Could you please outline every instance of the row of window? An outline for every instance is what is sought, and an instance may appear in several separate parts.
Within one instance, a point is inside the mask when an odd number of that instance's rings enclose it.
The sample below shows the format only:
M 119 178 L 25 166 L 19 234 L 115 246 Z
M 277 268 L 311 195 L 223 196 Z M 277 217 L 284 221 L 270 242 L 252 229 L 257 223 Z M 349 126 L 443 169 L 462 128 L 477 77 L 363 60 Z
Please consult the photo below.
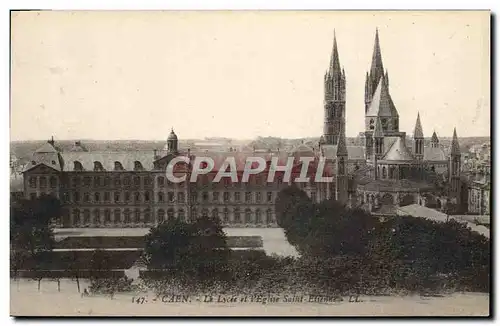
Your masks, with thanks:
M 118 203 L 122 202 L 147 203 L 153 201 L 152 192 L 147 191 L 143 193 L 139 192 L 92 192 L 94 193 L 86 192 L 81 193 L 77 191 L 72 193 L 72 196 L 71 200 L 66 192 L 64 200 L 67 202 L 71 201 L 76 202 L 92 203 L 111 202 L 111 195 L 113 195 L 113 202 Z M 250 203 L 254 202 L 259 203 L 264 202 L 263 193 L 259 192 L 245 192 L 244 195 L 240 192 L 234 192 L 232 197 L 230 192 L 202 192 L 201 194 L 193 193 L 191 199 L 194 202 L 218 202 L 222 199 L 223 202 L 242 202 L 243 198 L 245 203 Z M 185 203 L 185 192 L 166 192 L 156 192 L 156 202 Z M 266 194 L 265 201 L 269 203 L 273 201 L 273 192 L 267 192 Z
M 58 179 L 54 176 L 49 177 L 41 176 L 37 178 L 33 176 L 29 178 L 28 182 L 30 187 L 33 188 L 37 188 L 38 186 L 41 188 L 45 188 L 50 185 L 50 188 L 56 188 L 58 184 Z
M 187 212 L 182 209 L 177 210 L 169 209 L 166 211 L 162 209 L 157 210 L 154 217 L 150 209 L 143 210 L 137 209 L 133 210 L 129 209 L 116 209 L 112 210 L 108 209 L 101 210 L 97 209 L 92 210 L 88 209 L 79 210 L 78 208 L 71 211 L 72 219 L 72 224 L 79 225 L 87 225 L 91 224 L 95 225 L 108 224 L 124 224 L 157 223 L 161 223 L 168 219 L 178 218 L 185 221 L 189 220 Z M 233 209 L 232 212 L 227 208 L 220 210 L 216 208 L 210 210 L 202 209 L 199 216 L 208 217 L 219 219 L 224 223 L 270 224 L 274 223 L 273 212 L 270 208 L 264 211 L 257 209 L 254 211 L 248 208 L 243 211 L 238 208 Z M 194 208 L 190 217 L 194 219 L 198 218 L 198 213 Z M 67 215 L 65 215 L 66 223 L 69 223 Z

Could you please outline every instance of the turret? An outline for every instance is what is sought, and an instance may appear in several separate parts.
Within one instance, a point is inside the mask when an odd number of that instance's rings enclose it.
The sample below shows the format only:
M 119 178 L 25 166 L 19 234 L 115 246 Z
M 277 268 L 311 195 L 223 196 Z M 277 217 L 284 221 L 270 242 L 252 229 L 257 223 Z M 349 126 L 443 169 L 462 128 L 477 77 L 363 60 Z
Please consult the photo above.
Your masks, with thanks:
M 431 147 L 434 148 L 439 148 L 439 140 L 435 131 L 434 131 L 432 135 L 431 142 Z
M 168 153 L 172 153 L 174 154 L 178 153 L 178 140 L 177 136 L 172 128 L 167 140 L 167 147 Z
M 413 152 L 417 160 L 423 160 L 424 150 L 424 137 L 421 123 L 419 114 L 418 112 L 414 131 L 413 136 L 414 141 Z

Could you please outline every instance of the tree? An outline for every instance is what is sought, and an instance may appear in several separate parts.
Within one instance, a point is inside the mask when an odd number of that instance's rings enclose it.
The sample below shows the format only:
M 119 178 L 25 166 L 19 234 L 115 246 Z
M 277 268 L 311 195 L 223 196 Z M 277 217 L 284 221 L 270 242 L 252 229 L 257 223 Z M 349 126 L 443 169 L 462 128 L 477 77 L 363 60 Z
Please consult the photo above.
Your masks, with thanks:
M 50 254 L 54 246 L 54 236 L 51 221 L 59 217 L 61 212 L 61 208 L 60 201 L 55 197 L 48 195 L 44 195 L 38 198 L 30 200 L 26 199 L 17 199 L 11 198 L 10 234 L 11 248 L 11 255 L 14 261 L 10 264 L 17 276 L 18 271 L 26 266 L 37 274 L 38 286 L 39 290 L 42 276 L 41 270 L 45 270 L 50 265 L 51 259 Z
M 224 267 L 228 257 L 228 252 L 226 242 L 226 237 L 218 220 L 206 217 L 202 217 L 191 223 L 187 223 L 178 219 L 170 219 L 163 223 L 155 227 L 151 228 L 150 232 L 145 236 L 145 256 L 148 262 L 148 268 L 153 269 L 169 270 L 179 276 L 196 277 L 207 277 L 215 275 Z

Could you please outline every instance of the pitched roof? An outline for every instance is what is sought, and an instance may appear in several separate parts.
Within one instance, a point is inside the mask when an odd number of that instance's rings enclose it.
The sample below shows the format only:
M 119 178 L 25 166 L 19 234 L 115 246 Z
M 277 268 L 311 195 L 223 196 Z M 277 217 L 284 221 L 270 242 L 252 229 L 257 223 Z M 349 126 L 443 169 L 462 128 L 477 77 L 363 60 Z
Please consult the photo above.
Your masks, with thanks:
M 364 160 L 365 158 L 365 150 L 363 146 L 346 146 L 347 150 L 348 158 L 348 160 Z M 328 159 L 335 159 L 337 156 L 337 145 L 322 145 L 321 149 L 322 153 L 322 155 Z
M 398 117 L 399 115 L 396 109 L 388 90 L 388 86 L 384 81 L 384 77 L 382 76 L 375 91 L 371 102 L 366 114 L 366 116 L 381 117 Z
M 50 143 L 46 142 L 39 148 L 34 152 L 37 153 L 57 153 L 57 149 L 52 145 Z
M 414 134 L 413 137 L 416 138 L 422 138 L 424 137 L 419 113 L 418 113 L 416 122 L 414 130 Z
M 410 151 L 406 146 L 403 140 L 402 140 L 399 136 L 391 147 L 383 157 L 382 160 L 397 161 L 412 161 L 414 158 Z

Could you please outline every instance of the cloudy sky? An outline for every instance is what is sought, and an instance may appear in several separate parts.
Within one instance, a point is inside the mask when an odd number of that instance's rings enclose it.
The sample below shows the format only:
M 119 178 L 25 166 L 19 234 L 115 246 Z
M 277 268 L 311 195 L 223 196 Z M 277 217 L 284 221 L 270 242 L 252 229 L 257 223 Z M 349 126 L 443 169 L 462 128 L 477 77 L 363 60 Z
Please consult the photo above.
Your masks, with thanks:
M 16 12 L 12 14 L 11 140 L 46 139 L 53 135 L 57 139 L 128 139 L 165 140 L 172 126 L 180 138 L 228 137 L 249 139 L 258 136 L 301 137 L 321 136 L 323 120 L 323 77 L 328 65 L 335 28 L 341 64 L 345 68 L 347 83 L 347 136 L 354 136 L 363 130 L 365 74 L 370 65 L 376 26 L 379 30 L 384 65 L 389 73 L 391 95 L 399 112 L 401 129 L 412 134 L 417 113 L 420 112 L 424 133 L 428 137 L 435 131 L 441 136 L 451 136 L 455 125 L 459 136 L 488 136 L 490 129 L 490 17 L 488 12 L 212 12 Z

